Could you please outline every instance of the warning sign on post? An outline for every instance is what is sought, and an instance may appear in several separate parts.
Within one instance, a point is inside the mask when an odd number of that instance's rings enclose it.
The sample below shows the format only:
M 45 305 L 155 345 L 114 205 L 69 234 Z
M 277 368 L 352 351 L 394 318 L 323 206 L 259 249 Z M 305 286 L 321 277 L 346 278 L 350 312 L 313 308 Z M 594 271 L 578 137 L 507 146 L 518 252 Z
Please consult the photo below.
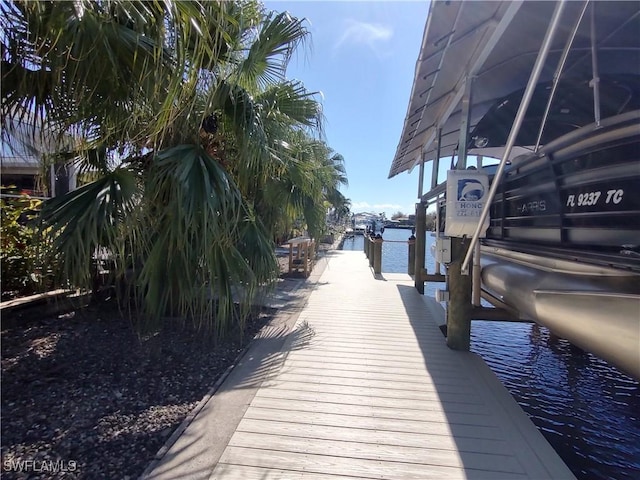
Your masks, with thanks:
M 475 170 L 449 170 L 447 177 L 445 235 L 452 237 L 472 236 L 480 218 L 489 189 L 488 174 Z M 484 238 L 490 221 L 487 215 L 479 237 Z

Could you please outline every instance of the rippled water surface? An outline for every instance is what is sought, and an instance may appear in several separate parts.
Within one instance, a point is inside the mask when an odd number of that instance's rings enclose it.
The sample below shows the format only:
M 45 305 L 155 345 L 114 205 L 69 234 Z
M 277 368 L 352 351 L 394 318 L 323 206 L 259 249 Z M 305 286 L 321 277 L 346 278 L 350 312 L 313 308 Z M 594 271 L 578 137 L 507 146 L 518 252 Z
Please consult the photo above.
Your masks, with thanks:
M 579 350 L 566 341 L 551 334 L 547 329 L 536 324 L 480 321 L 474 321 L 472 325 L 472 350 L 483 358 L 576 476 L 580 480 L 602 479 L 640 479 L 640 383 L 632 379 L 593 355 Z M 407 272 L 407 243 L 397 243 L 408 239 L 411 231 L 386 229 L 384 235 L 382 271 L 390 273 Z M 363 238 L 359 236 L 345 242 L 343 248 L 349 250 L 363 250 Z M 427 268 L 432 272 L 434 263 L 428 249 L 434 239 L 427 236 Z M 433 296 L 436 285 L 426 284 L 425 295 Z

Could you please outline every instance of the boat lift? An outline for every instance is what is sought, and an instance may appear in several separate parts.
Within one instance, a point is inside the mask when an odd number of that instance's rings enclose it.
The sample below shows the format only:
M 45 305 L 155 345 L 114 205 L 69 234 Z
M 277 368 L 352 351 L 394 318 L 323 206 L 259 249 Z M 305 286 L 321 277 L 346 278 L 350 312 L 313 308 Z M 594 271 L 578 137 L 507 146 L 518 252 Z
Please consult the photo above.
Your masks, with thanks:
M 494 315 L 503 321 L 505 311 L 516 319 L 538 322 L 587 351 L 591 351 L 635 377 L 640 379 L 640 293 L 631 288 L 620 291 L 592 292 L 579 277 L 566 275 L 566 271 L 605 278 L 626 274 L 631 282 L 640 285 L 640 276 L 632 272 L 614 272 L 604 267 L 577 265 L 571 262 L 553 261 L 551 265 L 527 255 L 494 249 L 488 262 L 490 275 L 482 274 L 480 238 L 493 200 L 508 162 L 525 151 L 538 152 L 546 119 L 561 75 L 568 69 L 591 72 L 596 129 L 601 125 L 599 81 L 601 73 L 614 71 L 623 61 L 637 70 L 640 64 L 618 52 L 608 51 L 604 58 L 598 58 L 598 34 L 602 29 L 608 36 L 623 35 L 640 16 L 637 5 L 617 5 L 596 23 L 596 2 L 436 2 L 431 5 L 404 128 L 388 177 L 419 167 L 418 201 L 416 205 L 415 286 L 423 294 L 425 279 L 438 279 L 440 263 L 446 263 L 447 289 L 439 293 L 439 300 L 447 300 L 447 344 L 451 349 L 469 350 L 471 319 L 479 317 L 481 296 L 499 308 Z M 442 157 L 457 154 L 456 170 L 463 171 L 467 166 L 469 132 L 496 100 L 527 85 L 488 192 L 483 199 L 484 205 L 472 234 L 460 237 L 444 237 L 440 231 L 441 218 L 437 219 L 436 248 L 437 269 L 433 276 L 422 274 L 425 256 L 425 220 L 427 207 L 434 204 L 439 218 L 447 183 L 437 184 Z M 540 82 L 552 80 L 551 92 L 536 144 L 528 148 L 515 143 L 535 88 Z M 546 309 L 554 315 L 567 315 L 574 301 L 585 301 L 586 296 L 609 305 L 628 320 L 611 320 L 610 325 L 597 324 L 590 318 L 575 321 L 570 328 L 539 312 Z M 557 285 L 550 290 L 530 293 L 521 285 L 516 288 L 526 300 L 520 301 L 499 288 L 487 288 L 487 282 L 494 285 L 538 275 L 539 285 Z M 587 50 L 581 45 L 574 51 L 576 37 L 590 12 L 590 44 Z M 423 193 L 425 162 L 433 160 L 430 192 Z M 621 50 L 638 55 L 637 39 Z M 546 65 L 554 60 L 557 67 L 551 72 Z M 524 274 L 512 275 L 512 269 L 520 269 Z M 483 167 L 480 155 L 478 167 Z

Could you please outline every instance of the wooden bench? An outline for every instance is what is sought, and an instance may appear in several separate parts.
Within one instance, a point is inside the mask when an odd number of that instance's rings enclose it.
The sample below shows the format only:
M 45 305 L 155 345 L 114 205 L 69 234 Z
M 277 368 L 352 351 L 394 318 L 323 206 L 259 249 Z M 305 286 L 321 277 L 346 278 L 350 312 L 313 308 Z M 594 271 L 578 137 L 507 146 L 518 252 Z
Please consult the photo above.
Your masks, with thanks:
M 289 249 L 289 262 L 288 267 L 289 274 L 295 272 L 302 271 L 305 277 L 308 277 L 311 271 L 313 264 L 313 259 L 315 252 L 315 241 L 307 237 L 296 237 L 288 241 Z M 294 257 L 294 246 L 296 252 Z

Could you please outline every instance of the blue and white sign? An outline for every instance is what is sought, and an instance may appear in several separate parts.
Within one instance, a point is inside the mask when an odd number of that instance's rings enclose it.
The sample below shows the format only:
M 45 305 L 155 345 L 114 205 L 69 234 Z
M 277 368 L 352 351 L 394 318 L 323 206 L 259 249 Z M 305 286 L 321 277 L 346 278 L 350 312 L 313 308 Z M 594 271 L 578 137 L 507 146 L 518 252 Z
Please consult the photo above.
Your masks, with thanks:
M 475 170 L 449 170 L 447 177 L 445 235 L 452 237 L 472 236 L 479 221 L 489 188 L 488 175 L 483 172 Z M 480 236 L 484 237 L 489 224 L 488 216 L 483 225 Z

